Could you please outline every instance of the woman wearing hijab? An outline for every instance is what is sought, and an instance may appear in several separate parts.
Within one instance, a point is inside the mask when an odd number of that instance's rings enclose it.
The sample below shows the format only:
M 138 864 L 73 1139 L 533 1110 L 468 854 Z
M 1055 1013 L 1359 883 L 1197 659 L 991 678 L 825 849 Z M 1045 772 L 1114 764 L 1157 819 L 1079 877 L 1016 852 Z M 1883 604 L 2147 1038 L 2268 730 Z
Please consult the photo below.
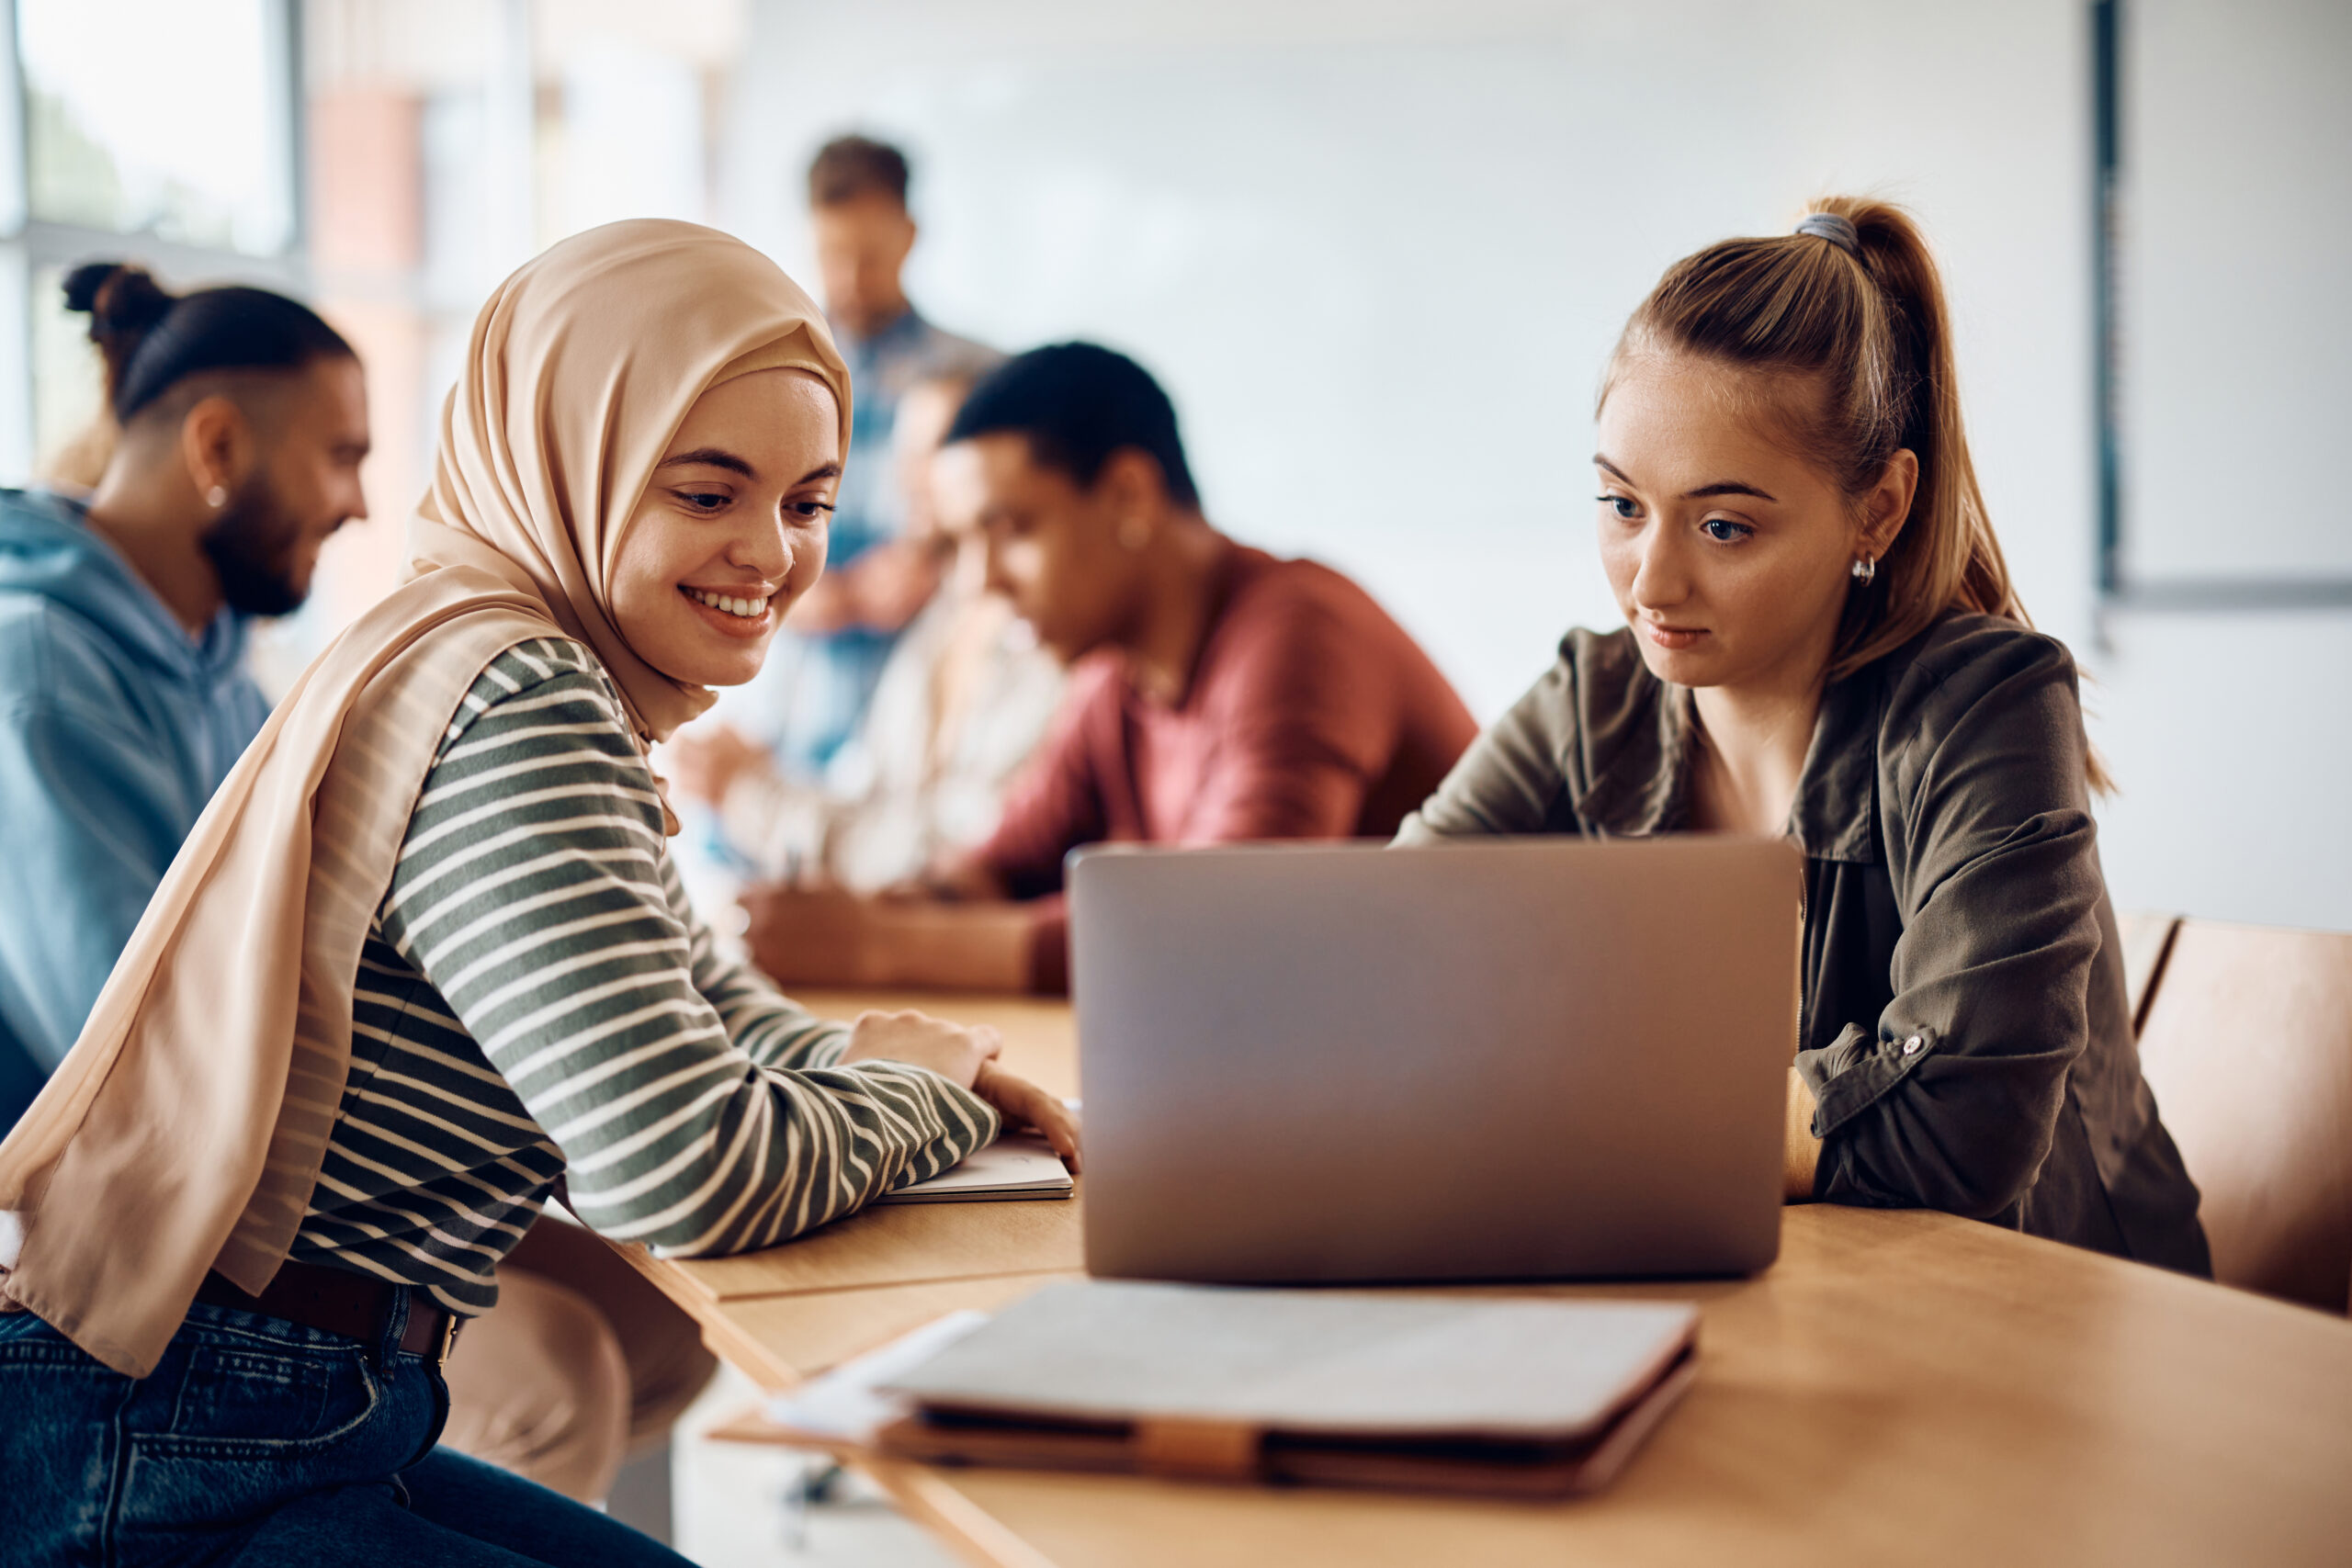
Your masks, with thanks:
M 481 312 L 413 539 L 413 576 L 306 671 L 187 841 L 66 1061 L 0 1151 L 0 1472 L 16 1561 L 299 1562 L 371 1556 L 447 1563 L 677 1562 L 664 1549 L 557 1495 L 433 1445 L 447 1405 L 439 1367 L 459 1323 L 495 1303 L 497 1265 L 555 1190 L 595 1230 L 686 1255 L 777 1243 L 956 1162 L 1012 1120 L 1037 1123 L 1074 1157 L 1075 1132 L 1057 1102 L 993 1067 L 994 1037 L 908 1013 L 822 1023 L 715 953 L 664 852 L 671 818 L 644 750 L 757 669 L 781 615 L 817 576 L 848 430 L 848 378 L 814 304 L 757 252 L 695 225 L 643 220 L 609 226 L 560 244 L 508 279 Z

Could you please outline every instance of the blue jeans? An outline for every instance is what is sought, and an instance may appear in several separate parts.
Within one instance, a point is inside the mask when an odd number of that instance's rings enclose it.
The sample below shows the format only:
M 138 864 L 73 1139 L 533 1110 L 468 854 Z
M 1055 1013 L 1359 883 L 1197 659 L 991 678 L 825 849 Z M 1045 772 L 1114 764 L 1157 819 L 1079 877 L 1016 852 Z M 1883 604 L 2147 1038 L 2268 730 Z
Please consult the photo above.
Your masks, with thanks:
M 420 1356 L 399 1349 L 407 1308 L 397 1306 L 380 1341 L 370 1344 L 250 1313 L 198 1303 L 151 1376 L 134 1381 L 106 1368 L 31 1313 L 0 1314 L 0 1539 L 11 1565 L 232 1563 L 266 1568 L 352 1561 L 380 1568 L 503 1568 L 580 1564 L 684 1568 L 684 1559 L 601 1514 L 510 1473 L 434 1446 L 448 1410 L 445 1383 Z

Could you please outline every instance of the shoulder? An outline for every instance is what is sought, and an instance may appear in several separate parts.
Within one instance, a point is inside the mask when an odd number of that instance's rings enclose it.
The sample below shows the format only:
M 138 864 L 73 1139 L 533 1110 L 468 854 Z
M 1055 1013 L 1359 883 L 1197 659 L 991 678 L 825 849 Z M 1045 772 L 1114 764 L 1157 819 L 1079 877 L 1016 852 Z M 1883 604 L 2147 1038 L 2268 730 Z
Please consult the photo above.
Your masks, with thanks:
M 1629 627 L 1604 632 L 1577 627 L 1564 635 L 1553 663 L 1494 726 L 1513 748 L 1544 754 L 1555 763 L 1572 795 L 1578 798 L 1630 764 L 1644 779 L 1617 779 L 1622 787 L 1645 786 L 1646 773 L 1659 761 L 1660 698 L 1666 688 L 1645 667 Z
M 949 332 L 925 320 L 919 355 L 922 373 L 931 376 L 961 376 L 978 377 L 996 367 L 1005 357 L 1001 353 L 977 341 Z
M 442 756 L 499 744 L 523 744 L 529 741 L 575 743 L 616 739 L 628 752 L 636 750 L 624 710 L 600 664 L 587 648 L 567 637 L 540 637 L 516 643 L 495 655 L 474 680 L 459 704 L 443 740 Z
M 1571 707 L 1577 729 L 1611 734 L 1652 710 L 1663 685 L 1644 662 L 1630 626 L 1602 633 L 1581 627 L 1571 629 L 1561 640 L 1552 675 L 1556 678 L 1559 696 Z
M 2070 651 L 2061 640 L 2004 617 L 1976 613 L 1953 613 L 1940 618 L 1911 642 L 1887 654 L 1881 665 L 1886 693 L 1883 728 L 1890 739 L 1932 740 L 1957 727 L 1971 712 L 1990 702 L 2014 710 L 2027 693 L 2046 693 L 2046 703 L 2075 712 L 2079 727 L 2076 667 Z
M 105 631 L 86 617 L 44 595 L 0 590 L 0 705 L 16 712 L 76 712 L 94 717 L 127 718 L 136 706 L 128 701 L 127 682 L 135 678 L 136 663 Z
M 1240 547 L 1234 568 L 1235 579 L 1222 615 L 1219 633 L 1234 641 L 1262 649 L 1297 649 L 1302 654 L 1328 649 L 1335 642 L 1363 644 L 1409 644 L 1410 639 L 1367 591 L 1347 575 L 1312 559 L 1277 558 L 1254 548 Z

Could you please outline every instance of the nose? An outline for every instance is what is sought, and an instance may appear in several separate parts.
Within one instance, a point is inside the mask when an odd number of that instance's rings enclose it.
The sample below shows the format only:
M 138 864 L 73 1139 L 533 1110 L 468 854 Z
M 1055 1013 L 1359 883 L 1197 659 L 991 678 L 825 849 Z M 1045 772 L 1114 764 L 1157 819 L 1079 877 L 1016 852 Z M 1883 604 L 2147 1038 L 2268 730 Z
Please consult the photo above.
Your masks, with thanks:
M 748 522 L 747 526 L 730 538 L 725 558 L 730 566 L 752 572 L 764 580 L 780 582 L 790 577 L 798 563 L 792 536 L 780 513 L 771 513 Z
M 1010 599 L 1012 595 L 1012 581 L 1006 569 L 1004 549 L 993 539 L 989 539 L 981 546 L 985 561 L 984 585 L 987 592 Z
M 1690 596 L 1690 583 L 1679 531 L 1654 524 L 1644 534 L 1636 548 L 1636 569 L 1628 594 L 1637 607 L 1660 610 L 1679 605 Z

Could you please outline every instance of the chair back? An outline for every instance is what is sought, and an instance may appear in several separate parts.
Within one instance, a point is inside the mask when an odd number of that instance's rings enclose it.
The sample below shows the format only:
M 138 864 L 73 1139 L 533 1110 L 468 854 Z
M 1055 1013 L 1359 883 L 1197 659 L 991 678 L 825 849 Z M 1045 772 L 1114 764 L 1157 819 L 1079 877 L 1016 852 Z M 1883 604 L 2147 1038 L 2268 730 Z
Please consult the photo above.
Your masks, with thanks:
M 2142 1016 L 2139 1055 L 2163 1117 L 2204 1198 L 2200 1212 L 2219 1280 L 2341 1313 L 2347 1309 L 2346 1286 L 2352 1280 L 2352 934 L 2254 928 L 2186 919 L 2174 931 Z

